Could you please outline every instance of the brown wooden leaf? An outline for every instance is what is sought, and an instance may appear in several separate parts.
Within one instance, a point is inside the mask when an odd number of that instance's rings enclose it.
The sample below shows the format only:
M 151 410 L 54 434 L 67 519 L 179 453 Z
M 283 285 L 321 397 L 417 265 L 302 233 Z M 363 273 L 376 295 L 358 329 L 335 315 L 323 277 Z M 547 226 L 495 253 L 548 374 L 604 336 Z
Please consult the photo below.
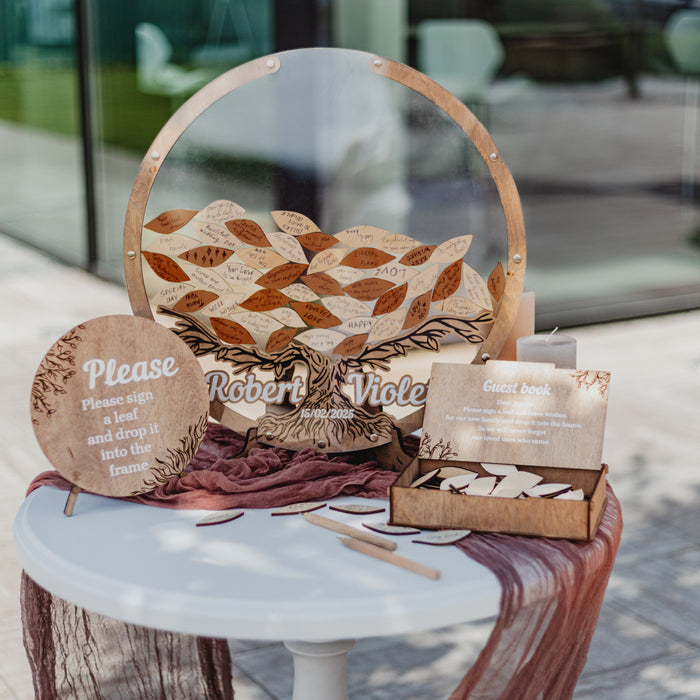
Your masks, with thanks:
M 254 344 L 255 341 L 248 331 L 241 325 L 228 319 L 216 317 L 211 317 L 211 322 L 215 332 L 220 339 L 229 344 Z
M 294 337 L 297 332 L 295 328 L 282 328 L 272 333 L 269 337 L 265 346 L 265 352 L 272 353 L 282 349 L 288 345 Z
M 459 288 L 461 282 L 462 270 L 462 262 L 459 258 L 457 261 L 451 264 L 444 269 L 438 278 L 432 293 L 432 301 L 439 301 L 445 299 L 455 293 Z
M 340 343 L 332 352 L 333 354 L 347 356 L 355 355 L 362 350 L 366 343 L 368 338 L 368 334 L 359 334 L 361 335 L 350 336 Z
M 256 280 L 257 284 L 268 289 L 281 289 L 294 282 L 307 268 L 307 264 L 293 263 L 286 263 L 273 268 Z
M 342 322 L 327 309 L 319 304 L 307 302 L 297 302 L 293 301 L 289 304 L 310 327 L 327 329 L 338 325 Z
M 308 286 L 311 290 L 320 295 L 333 296 L 344 296 L 345 292 L 338 282 L 330 276 L 324 273 L 317 273 L 313 275 L 308 275 L 301 277 L 302 282 Z
M 239 240 L 249 245 L 263 248 L 270 247 L 271 243 L 265 235 L 261 227 L 254 221 L 247 219 L 235 219 L 226 222 L 225 225 Z
M 198 213 L 197 210 L 183 209 L 174 209 L 165 212 L 156 217 L 143 226 L 146 228 L 158 233 L 168 234 L 178 230 L 183 227 Z
M 416 266 L 425 263 L 430 257 L 436 247 L 435 245 L 421 245 L 404 254 L 402 258 L 400 258 L 399 263 L 410 266 Z
M 361 301 L 371 301 L 377 299 L 388 290 L 395 286 L 393 282 L 371 277 L 360 280 L 349 285 L 344 288 L 345 293 L 350 296 Z
M 408 329 L 413 327 L 425 319 L 429 315 L 432 292 L 428 291 L 422 295 L 415 298 L 412 302 L 408 310 L 404 323 L 403 328 Z
M 406 296 L 408 284 L 405 283 L 386 292 L 377 300 L 373 311 L 372 316 L 377 316 L 392 312 L 402 304 Z
M 171 282 L 183 282 L 189 280 L 189 277 L 176 262 L 167 256 L 159 253 L 155 253 L 143 250 L 142 254 L 155 274 L 162 279 Z
M 362 247 L 351 251 L 342 259 L 341 264 L 350 267 L 361 269 L 371 269 L 387 263 L 393 260 L 394 256 L 390 254 L 372 247 Z
M 303 215 L 292 211 L 279 210 L 271 212 L 273 219 L 282 230 L 293 235 L 298 236 L 302 234 L 318 231 L 320 231 L 319 227 L 312 221 Z
M 317 231 L 312 232 L 299 235 L 297 239 L 303 247 L 314 252 L 321 252 L 338 243 L 338 240 L 333 236 Z
M 229 249 L 210 245 L 196 247 L 183 252 L 178 257 L 192 264 L 202 267 L 214 267 L 223 263 L 235 252 Z
M 252 311 L 259 312 L 271 310 L 286 305 L 289 301 L 289 297 L 277 290 L 265 289 L 255 292 L 244 300 L 239 305 L 247 310 Z
M 500 301 L 505 289 L 506 278 L 503 267 L 500 261 L 499 261 L 489 277 L 487 282 L 487 286 L 490 293 L 498 303 Z
M 177 311 L 192 313 L 202 308 L 213 301 L 219 298 L 219 295 L 207 290 L 194 290 L 184 295 L 172 308 Z

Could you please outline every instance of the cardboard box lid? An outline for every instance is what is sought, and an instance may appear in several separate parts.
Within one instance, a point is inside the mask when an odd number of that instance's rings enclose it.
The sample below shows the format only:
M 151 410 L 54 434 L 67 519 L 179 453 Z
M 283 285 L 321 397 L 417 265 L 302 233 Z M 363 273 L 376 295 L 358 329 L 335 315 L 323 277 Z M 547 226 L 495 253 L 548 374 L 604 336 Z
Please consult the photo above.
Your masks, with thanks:
M 433 364 L 419 455 L 422 459 L 440 459 L 582 469 L 600 469 L 610 373 L 606 371 L 559 369 L 550 364 L 488 361 L 485 365 Z

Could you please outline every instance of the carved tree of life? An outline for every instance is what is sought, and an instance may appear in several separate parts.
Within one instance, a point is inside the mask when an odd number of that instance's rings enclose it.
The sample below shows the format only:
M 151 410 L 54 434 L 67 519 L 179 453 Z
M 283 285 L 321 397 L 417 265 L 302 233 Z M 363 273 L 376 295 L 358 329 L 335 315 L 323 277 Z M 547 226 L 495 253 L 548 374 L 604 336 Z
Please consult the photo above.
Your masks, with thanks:
M 235 203 L 219 199 L 200 211 L 180 209 L 167 211 L 145 224 L 143 257 L 151 273 L 145 278 L 149 300 L 158 313 L 171 319 L 175 331 L 198 357 L 209 356 L 230 366 L 231 375 L 272 370 L 277 381 L 290 376 L 300 364 L 308 371 L 305 396 L 285 412 L 267 413 L 258 419 L 258 433 L 274 443 L 292 447 L 317 446 L 347 450 L 366 447 L 369 435 L 379 440 L 390 436 L 395 420 L 387 413 L 356 405 L 342 390 L 350 374 L 364 370 L 387 371 L 391 359 L 404 355 L 411 347 L 438 351 L 442 340 L 451 334 L 470 344 L 482 344 L 491 326 L 506 282 L 500 262 L 486 281 L 464 261 L 473 236 L 464 234 L 438 245 L 425 245 L 411 237 L 370 226 L 357 226 L 329 236 L 304 215 L 289 211 L 271 212 L 279 230 L 266 233 Z

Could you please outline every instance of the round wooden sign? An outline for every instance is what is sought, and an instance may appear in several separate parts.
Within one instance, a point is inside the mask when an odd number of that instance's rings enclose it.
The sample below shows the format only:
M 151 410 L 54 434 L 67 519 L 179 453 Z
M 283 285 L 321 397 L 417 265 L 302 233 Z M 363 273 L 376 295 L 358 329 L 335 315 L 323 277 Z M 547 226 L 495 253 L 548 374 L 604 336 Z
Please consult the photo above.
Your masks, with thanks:
M 208 418 L 208 390 L 200 365 L 185 343 L 165 327 L 151 320 L 130 316 L 105 316 L 78 325 L 58 340 L 42 360 L 33 383 L 31 399 L 31 415 L 36 436 L 43 451 L 60 474 L 81 489 L 108 496 L 119 497 L 135 495 L 154 489 L 182 471 L 194 455 L 206 431 Z

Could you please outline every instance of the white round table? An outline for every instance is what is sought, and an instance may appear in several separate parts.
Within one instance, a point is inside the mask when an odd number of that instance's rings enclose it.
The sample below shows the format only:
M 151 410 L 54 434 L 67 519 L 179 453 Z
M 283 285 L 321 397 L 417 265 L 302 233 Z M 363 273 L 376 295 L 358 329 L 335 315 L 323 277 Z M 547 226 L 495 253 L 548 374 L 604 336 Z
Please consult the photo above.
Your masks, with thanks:
M 499 612 L 500 586 L 492 573 L 454 547 L 413 544 L 410 536 L 391 536 L 399 544 L 396 553 L 440 570 L 441 578 L 435 581 L 343 547 L 337 534 L 308 522 L 299 515 L 271 517 L 270 510 L 248 510 L 237 520 L 214 526 L 194 526 L 208 511 L 165 509 L 80 493 L 72 517 L 62 515 L 67 493 L 50 487 L 40 487 L 27 498 L 15 516 L 14 535 L 19 561 L 29 576 L 48 591 L 80 607 L 131 623 L 164 630 L 213 637 L 283 641 L 294 656 L 294 700 L 333 700 L 347 698 L 346 660 L 356 638 L 405 634 L 489 617 Z M 329 503 L 377 503 L 386 507 L 386 513 L 359 516 L 323 509 L 317 513 L 360 528 L 363 522 L 387 522 L 389 502 L 356 498 L 340 498 Z

